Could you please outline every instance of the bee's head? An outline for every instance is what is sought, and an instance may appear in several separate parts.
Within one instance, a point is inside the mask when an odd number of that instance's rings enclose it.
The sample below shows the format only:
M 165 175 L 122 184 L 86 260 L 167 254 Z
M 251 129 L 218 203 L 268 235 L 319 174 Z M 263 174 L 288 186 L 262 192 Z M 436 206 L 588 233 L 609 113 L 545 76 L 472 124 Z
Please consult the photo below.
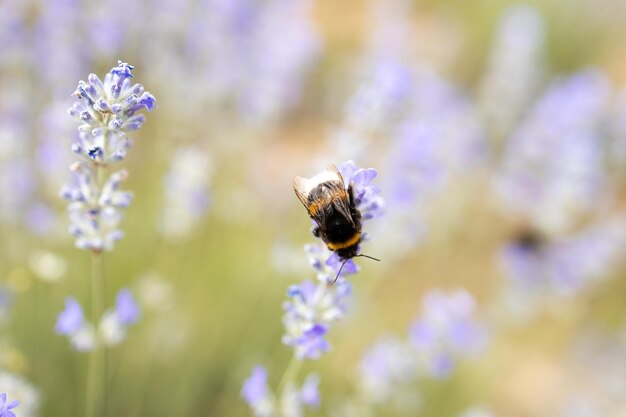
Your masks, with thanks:
M 358 254 L 359 248 L 358 242 L 352 246 L 342 249 L 335 251 L 339 257 L 343 261 L 339 270 L 333 282 L 334 284 L 340 275 L 342 270 L 344 266 L 348 260 L 354 257 L 365 257 L 376 261 L 380 261 L 379 259 L 366 255 L 362 254 Z
M 339 249 L 336 252 L 340 259 L 346 261 L 358 255 L 359 249 L 359 243 L 361 242 L 357 242 L 353 245 L 349 246 L 345 248 Z

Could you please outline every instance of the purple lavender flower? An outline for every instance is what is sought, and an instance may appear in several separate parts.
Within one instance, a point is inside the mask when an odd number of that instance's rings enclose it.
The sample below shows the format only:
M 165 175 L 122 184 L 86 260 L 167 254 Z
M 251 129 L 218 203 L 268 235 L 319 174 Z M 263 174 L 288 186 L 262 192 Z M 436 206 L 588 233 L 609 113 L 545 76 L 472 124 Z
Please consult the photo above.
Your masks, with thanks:
M 82 124 L 78 127 L 80 137 L 79 142 L 74 145 L 73 150 L 84 159 L 102 165 L 106 165 L 124 159 L 127 149 L 131 146 L 126 133 L 141 128 L 144 121 L 144 116 L 138 113 L 144 109 L 150 111 L 156 107 L 156 101 L 153 95 L 144 91 L 144 87 L 140 84 L 131 84 L 133 66 L 120 61 L 105 77 L 103 82 L 94 74 L 90 74 L 87 82 L 81 80 L 74 94 L 79 100 L 69 110 L 69 114 Z
M 284 303 L 283 323 L 285 327 L 286 333 L 283 337 L 283 343 L 294 347 L 297 357 L 301 358 L 312 359 L 318 358 L 321 353 L 329 350 L 330 346 L 324 338 L 328 329 L 328 324 L 343 317 L 347 308 L 346 303 L 351 291 L 350 283 L 345 280 L 339 280 L 335 286 L 327 286 L 326 281 L 315 283 L 304 280 L 301 284 L 290 286 L 288 293 L 290 300 Z
M 3 392 L 0 396 L 0 417 L 17 417 L 11 410 L 19 405 L 19 401 L 15 400 L 7 402 L 7 394 Z
M 328 330 L 327 326 L 315 323 L 310 329 L 306 330 L 298 337 L 294 341 L 296 355 L 298 358 L 309 359 L 317 359 L 324 353 L 330 350 L 330 345 L 324 338 Z
M 55 328 L 57 333 L 63 335 L 71 335 L 76 333 L 84 326 L 84 321 L 82 308 L 76 299 L 72 297 L 67 297 L 65 301 L 65 309 L 59 314 Z
M 257 417 L 267 417 L 272 416 L 275 408 L 273 396 L 267 384 L 267 372 L 265 368 L 261 366 L 256 366 L 253 370 L 251 376 L 247 379 L 245 381 L 241 391 L 241 395 L 251 408 Z
M 362 169 L 357 167 L 354 162 L 350 160 L 341 164 L 338 168 L 342 175 L 346 184 L 352 184 L 355 201 L 355 206 L 361 213 L 363 220 L 368 220 L 372 218 L 381 216 L 384 211 L 384 201 L 380 195 L 381 189 L 376 185 L 371 182 L 376 178 L 378 174 L 376 170 L 372 168 Z

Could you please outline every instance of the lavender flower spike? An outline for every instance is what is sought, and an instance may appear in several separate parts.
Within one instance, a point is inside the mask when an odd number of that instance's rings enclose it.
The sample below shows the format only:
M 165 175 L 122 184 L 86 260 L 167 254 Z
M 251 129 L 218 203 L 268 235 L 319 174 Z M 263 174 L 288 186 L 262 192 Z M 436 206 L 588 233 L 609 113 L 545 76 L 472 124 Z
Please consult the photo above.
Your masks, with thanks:
M 145 117 L 138 113 L 145 108 L 149 111 L 156 107 L 156 99 L 139 84 L 131 84 L 133 66 L 120 62 L 105 77 L 103 82 L 94 74 L 89 75 L 88 82 L 80 81 L 74 94 L 78 99 L 69 110 L 69 114 L 81 122 L 78 141 L 71 148 L 81 159 L 70 166 L 74 176 L 74 184 L 64 186 L 61 191 L 61 196 L 70 202 L 68 207 L 71 223 L 69 231 L 76 238 L 76 247 L 94 251 L 111 250 L 116 242 L 124 235 L 118 227 L 123 215 L 122 209 L 128 207 L 132 199 L 132 193 L 120 190 L 121 182 L 127 178 L 128 174 L 125 170 L 114 172 L 103 180 L 99 180 L 98 169 L 123 160 L 130 145 L 127 132 L 141 128 Z

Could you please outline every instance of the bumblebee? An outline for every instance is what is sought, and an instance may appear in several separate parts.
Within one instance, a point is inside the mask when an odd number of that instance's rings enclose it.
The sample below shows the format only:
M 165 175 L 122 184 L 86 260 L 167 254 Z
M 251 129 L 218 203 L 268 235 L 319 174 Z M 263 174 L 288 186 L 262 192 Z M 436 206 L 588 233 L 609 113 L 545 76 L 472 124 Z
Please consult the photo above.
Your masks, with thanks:
M 329 250 L 334 251 L 343 262 L 342 267 L 350 259 L 357 256 L 362 256 L 377 260 L 366 255 L 358 255 L 359 245 L 362 239 L 361 220 L 361 214 L 355 205 L 353 190 L 351 183 L 347 187 L 341 174 L 334 165 L 330 165 L 326 170 L 311 178 L 295 177 L 293 185 L 295 193 L 304 206 L 315 223 L 313 234 L 324 241 Z M 341 273 L 341 268 L 337 276 Z

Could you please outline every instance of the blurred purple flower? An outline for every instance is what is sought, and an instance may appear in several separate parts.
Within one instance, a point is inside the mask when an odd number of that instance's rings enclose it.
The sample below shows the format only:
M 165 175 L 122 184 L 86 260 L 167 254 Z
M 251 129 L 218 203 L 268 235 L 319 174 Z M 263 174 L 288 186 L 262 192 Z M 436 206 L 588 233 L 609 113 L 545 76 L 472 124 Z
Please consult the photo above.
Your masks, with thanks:
M 388 133 L 398 121 L 404 117 L 413 93 L 413 81 L 410 69 L 391 59 L 379 59 L 372 67 L 346 105 L 342 125 L 330 138 L 335 155 L 342 157 L 348 156 L 360 159 L 368 157 L 371 150 L 367 145 L 382 133 Z
M 66 91 L 75 81 L 85 67 L 89 55 L 84 53 L 86 49 L 81 46 L 82 39 L 79 34 L 82 15 L 82 8 L 79 0 L 51 0 L 42 3 L 34 25 L 34 44 L 31 48 L 32 58 L 40 64 L 33 68 L 40 84 L 49 86 L 52 91 L 52 97 L 56 98 L 67 95 Z
M 121 344 L 126 338 L 129 327 L 137 322 L 140 317 L 140 309 L 130 290 L 124 287 L 117 293 L 115 306 L 104 313 L 99 322 L 99 333 L 100 341 L 108 346 L 115 346 Z
M 346 107 L 345 124 L 347 129 L 356 129 L 367 132 L 380 130 L 385 128 L 399 116 L 403 113 L 401 110 L 412 96 L 413 81 L 409 69 L 393 60 L 380 60 L 371 71 L 371 77 L 359 87 L 354 95 L 349 101 Z
M 400 340 L 390 337 L 384 337 L 375 342 L 363 355 L 359 365 L 359 387 L 368 400 L 374 403 L 385 403 L 389 401 L 392 395 L 398 391 L 398 387 L 409 383 L 417 378 L 417 364 L 416 357 L 407 344 Z
M 465 291 L 458 291 L 448 295 L 439 291 L 431 291 L 423 298 L 423 314 L 411 325 L 410 340 L 417 354 L 425 360 L 427 371 L 430 375 L 436 378 L 446 377 L 453 369 L 457 358 L 478 353 L 484 348 L 487 340 L 486 330 L 474 318 L 474 301 L 471 295 Z
M 329 351 L 330 347 L 329 343 L 324 338 L 327 332 L 327 326 L 315 323 L 310 329 L 304 331 L 303 334 L 294 340 L 294 344 L 296 356 L 301 359 L 318 359 L 322 353 Z
M 251 376 L 245 380 L 241 391 L 241 395 L 251 408 L 257 417 L 268 417 L 272 415 L 275 407 L 273 396 L 267 384 L 267 372 L 265 368 L 261 366 L 256 366 L 253 370 Z
M 305 380 L 300 390 L 300 399 L 302 403 L 306 405 L 314 408 L 318 408 L 320 403 L 319 385 L 320 379 L 316 374 L 309 374 Z
M 262 400 L 267 394 L 268 389 L 267 382 L 267 372 L 265 368 L 261 366 L 256 366 L 253 370 L 251 376 L 247 379 L 245 381 L 241 391 L 242 396 L 248 404 L 253 404 Z
M 43 203 L 36 203 L 27 210 L 26 219 L 27 217 L 27 228 L 36 236 L 43 236 L 49 233 L 53 228 L 56 215 L 55 214 L 51 207 Z
M 545 233 L 561 233 L 568 230 L 583 215 L 591 213 L 597 205 L 597 201 L 607 193 L 605 171 L 603 164 L 602 138 L 600 130 L 603 114 L 606 109 L 608 88 L 606 77 L 600 72 L 587 70 L 555 83 L 535 105 L 522 124 L 510 137 L 505 147 L 499 173 L 495 183 L 497 190 L 512 213 L 521 217 L 533 228 Z
M 140 316 L 140 310 L 130 290 L 125 288 L 119 291 L 116 298 L 116 303 L 115 310 L 120 323 L 124 325 L 131 325 L 137 322 Z
M 591 282 L 604 276 L 620 259 L 626 244 L 626 222 L 624 218 L 616 217 L 588 226 L 573 234 L 557 237 L 540 236 L 534 241 L 518 240 L 507 243 L 502 250 L 501 258 L 505 274 L 511 281 L 512 286 L 511 290 L 523 295 L 574 295 Z
M 3 392 L 0 396 L 0 417 L 17 417 L 11 410 L 19 405 L 19 401 L 14 400 L 7 402 L 7 394 Z
M 82 308 L 76 299 L 72 297 L 67 297 L 65 301 L 65 309 L 58 316 L 55 329 L 58 334 L 63 335 L 70 336 L 78 332 L 84 325 L 84 321 Z
M 78 351 L 85 352 L 91 350 L 95 345 L 95 335 L 92 327 L 84 318 L 82 309 L 77 300 L 72 297 L 67 297 L 65 302 L 66 304 L 65 310 L 58 315 L 55 331 L 61 335 L 67 336 L 74 348 Z
M 210 202 L 209 185 L 212 174 L 213 165 L 210 156 L 201 146 L 186 146 L 177 149 L 173 156 L 170 169 L 164 179 L 164 207 L 158 226 L 166 236 L 173 238 L 182 238 L 187 236 L 197 229 L 200 221 L 206 215 Z

